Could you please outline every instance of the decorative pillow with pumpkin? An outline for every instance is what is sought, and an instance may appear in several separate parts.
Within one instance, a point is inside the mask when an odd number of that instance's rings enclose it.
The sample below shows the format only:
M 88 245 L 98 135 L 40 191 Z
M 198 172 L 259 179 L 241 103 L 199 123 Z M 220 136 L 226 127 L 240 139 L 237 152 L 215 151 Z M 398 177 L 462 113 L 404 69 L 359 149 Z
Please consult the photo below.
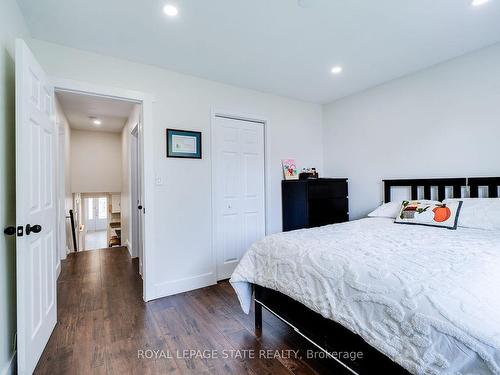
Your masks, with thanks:
M 424 201 L 403 201 L 399 214 L 396 218 L 395 223 L 431 226 L 452 229 L 456 229 L 460 212 L 463 202 L 461 201 L 455 201 L 444 203 Z

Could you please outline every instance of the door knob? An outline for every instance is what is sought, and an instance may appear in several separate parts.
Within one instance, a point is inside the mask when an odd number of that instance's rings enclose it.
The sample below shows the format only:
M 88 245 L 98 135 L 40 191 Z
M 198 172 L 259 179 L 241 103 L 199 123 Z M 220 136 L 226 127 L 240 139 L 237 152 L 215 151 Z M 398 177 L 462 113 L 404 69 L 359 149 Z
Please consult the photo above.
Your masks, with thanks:
M 12 236 L 17 234 L 18 237 L 22 237 L 24 232 L 24 227 L 22 226 L 18 226 L 17 228 L 13 226 L 9 226 L 5 228 L 4 229 L 4 234 L 7 235 Z
M 143 208 L 142 204 L 141 206 L 140 204 L 138 207 L 139 210 L 142 210 Z
M 7 235 L 11 236 L 16 234 L 16 228 L 13 226 L 9 226 L 4 229 L 4 234 Z
M 25 229 L 26 235 L 28 235 L 32 232 L 35 233 L 39 233 L 42 229 L 43 228 L 39 225 L 34 225 L 32 226 L 29 224 L 26 225 L 26 231 Z

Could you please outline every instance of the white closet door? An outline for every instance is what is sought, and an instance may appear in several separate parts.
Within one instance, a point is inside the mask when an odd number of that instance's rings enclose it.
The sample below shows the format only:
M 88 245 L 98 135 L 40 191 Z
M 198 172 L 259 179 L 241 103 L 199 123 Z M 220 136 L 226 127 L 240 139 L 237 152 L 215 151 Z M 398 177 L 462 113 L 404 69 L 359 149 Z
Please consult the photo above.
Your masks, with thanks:
M 215 242 L 217 261 L 217 280 L 228 279 L 243 255 L 253 242 L 265 236 L 265 212 L 264 125 L 261 123 L 217 117 L 215 129 L 215 151 L 214 180 Z

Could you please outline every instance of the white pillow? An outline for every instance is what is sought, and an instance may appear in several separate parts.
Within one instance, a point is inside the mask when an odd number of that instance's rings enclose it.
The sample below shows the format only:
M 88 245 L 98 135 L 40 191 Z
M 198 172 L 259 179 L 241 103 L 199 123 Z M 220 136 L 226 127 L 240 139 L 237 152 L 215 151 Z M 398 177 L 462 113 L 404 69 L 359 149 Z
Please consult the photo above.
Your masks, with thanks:
M 500 230 L 500 198 L 463 198 L 459 199 L 446 199 L 443 203 L 451 201 L 463 201 L 462 208 L 459 216 L 458 225 L 460 227 L 493 230 Z
M 396 218 L 400 213 L 403 201 L 398 201 L 396 202 L 391 202 L 383 204 L 370 213 L 369 212 L 368 217 L 379 217 L 396 219 Z M 431 204 L 439 203 L 439 202 L 428 200 L 419 200 L 419 202 Z
M 383 204 L 370 213 L 369 212 L 368 217 L 376 217 L 391 218 L 395 219 L 396 217 L 399 213 L 401 208 L 402 202 L 391 202 Z

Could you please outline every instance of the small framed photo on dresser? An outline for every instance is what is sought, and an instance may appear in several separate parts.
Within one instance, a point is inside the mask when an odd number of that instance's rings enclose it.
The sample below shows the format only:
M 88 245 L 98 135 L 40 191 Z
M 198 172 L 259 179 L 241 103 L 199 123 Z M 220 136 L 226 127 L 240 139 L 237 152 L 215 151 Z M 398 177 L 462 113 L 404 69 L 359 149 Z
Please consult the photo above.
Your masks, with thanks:
M 202 133 L 197 131 L 191 131 L 175 129 L 166 129 L 167 157 L 176 158 L 181 158 L 202 159 Z

